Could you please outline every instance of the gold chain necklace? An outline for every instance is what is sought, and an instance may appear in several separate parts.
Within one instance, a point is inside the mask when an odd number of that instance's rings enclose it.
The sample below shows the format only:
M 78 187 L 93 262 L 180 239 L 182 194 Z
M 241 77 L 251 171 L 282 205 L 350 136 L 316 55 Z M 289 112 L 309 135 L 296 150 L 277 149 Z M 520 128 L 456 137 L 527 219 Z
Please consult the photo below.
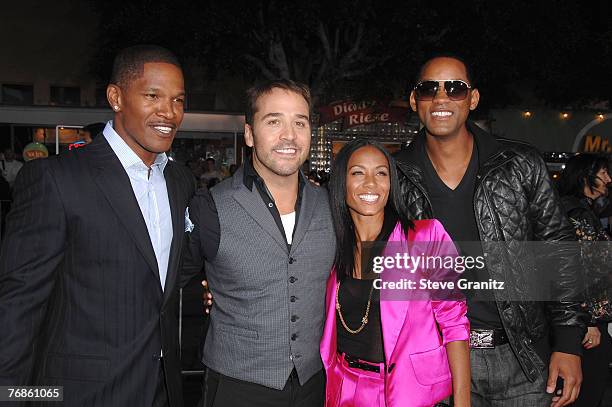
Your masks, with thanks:
M 340 281 L 338 282 L 336 290 L 336 309 L 341 322 L 345 330 L 352 334 L 357 334 L 362 331 L 368 322 L 368 318 L 370 309 L 372 296 L 374 285 L 372 284 L 370 291 L 366 309 L 365 314 L 362 319 L 361 325 L 358 329 L 354 330 L 350 329 L 347 325 L 341 312 L 341 306 L 339 300 Z

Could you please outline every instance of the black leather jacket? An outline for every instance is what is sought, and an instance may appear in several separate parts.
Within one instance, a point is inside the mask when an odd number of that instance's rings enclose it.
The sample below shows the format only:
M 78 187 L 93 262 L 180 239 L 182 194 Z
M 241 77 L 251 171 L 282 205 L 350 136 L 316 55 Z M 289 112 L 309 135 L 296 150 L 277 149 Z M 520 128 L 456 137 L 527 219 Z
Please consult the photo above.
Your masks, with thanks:
M 546 166 L 537 150 L 526 144 L 515 141 L 495 138 L 475 125 L 468 123 L 468 128 L 474 138 L 479 154 L 479 161 L 473 205 L 488 270 L 492 279 L 511 282 L 520 299 L 520 290 L 527 290 L 524 272 L 532 267 L 520 263 L 526 257 L 519 252 L 524 245 L 508 244 L 509 252 L 495 250 L 486 242 L 549 241 L 575 240 L 574 232 L 560 206 L 559 199 L 548 175 Z M 577 251 L 559 248 L 549 255 L 560 260 L 561 266 L 556 277 L 555 297 L 563 300 L 553 302 L 509 301 L 496 293 L 496 301 L 502 323 L 510 342 L 511 347 L 528 378 L 533 381 L 547 365 L 550 350 L 581 355 L 581 341 L 585 333 L 588 316 L 581 308 L 582 288 L 579 255 Z M 427 192 L 423 183 L 419 157 L 420 145 L 425 142 L 425 133 L 421 131 L 410 146 L 396 155 L 400 176 L 400 192 L 409 215 L 416 219 L 435 218 Z
M 612 318 L 612 272 L 610 265 L 612 264 L 612 247 L 610 243 L 612 238 L 603 227 L 598 216 L 593 210 L 591 201 L 585 196 L 580 197 L 569 195 L 561 197 L 562 204 L 575 231 L 577 239 L 581 242 L 581 253 L 584 266 L 585 290 L 586 301 L 584 306 L 591 316 L 590 326 L 595 326 L 599 323 L 610 322 Z

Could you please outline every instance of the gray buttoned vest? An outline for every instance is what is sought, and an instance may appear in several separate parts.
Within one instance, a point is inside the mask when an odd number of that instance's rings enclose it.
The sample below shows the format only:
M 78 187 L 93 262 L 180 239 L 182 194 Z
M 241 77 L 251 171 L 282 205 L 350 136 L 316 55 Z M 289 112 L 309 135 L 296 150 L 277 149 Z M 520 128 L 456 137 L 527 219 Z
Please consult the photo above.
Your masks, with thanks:
M 295 227 L 290 253 L 278 227 L 255 186 L 250 190 L 243 184 L 243 173 L 240 168 L 232 178 L 217 185 L 211 191 L 219 215 L 220 231 L 220 242 L 217 254 L 213 261 L 206 263 L 206 273 L 214 299 L 204 350 L 203 361 L 205 365 L 223 375 L 281 390 L 295 366 L 301 385 L 322 368 L 319 347 L 325 316 L 325 288 L 335 252 L 335 239 L 326 190 L 305 182 L 298 221 Z

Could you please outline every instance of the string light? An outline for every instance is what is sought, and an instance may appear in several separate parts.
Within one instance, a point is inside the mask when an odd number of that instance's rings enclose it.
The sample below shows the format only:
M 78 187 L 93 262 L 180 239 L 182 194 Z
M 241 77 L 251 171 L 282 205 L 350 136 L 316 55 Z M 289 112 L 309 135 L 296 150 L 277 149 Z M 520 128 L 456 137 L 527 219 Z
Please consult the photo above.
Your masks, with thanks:
M 561 119 L 568 119 L 570 115 L 568 115 L 570 114 L 566 112 L 562 112 L 560 116 L 561 116 Z
M 523 112 L 523 117 L 526 118 L 530 118 L 532 115 L 532 113 L 528 110 L 527 110 Z

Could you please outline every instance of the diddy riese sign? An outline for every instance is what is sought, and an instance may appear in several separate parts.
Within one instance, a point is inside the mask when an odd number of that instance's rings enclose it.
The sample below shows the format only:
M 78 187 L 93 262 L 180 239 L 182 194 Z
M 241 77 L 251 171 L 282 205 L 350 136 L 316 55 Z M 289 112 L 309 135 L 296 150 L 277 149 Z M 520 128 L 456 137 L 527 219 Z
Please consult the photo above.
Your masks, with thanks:
M 391 103 L 378 100 L 365 100 L 359 101 L 346 100 L 337 102 L 317 108 L 319 115 L 319 125 L 324 125 L 342 119 L 343 121 L 343 128 L 345 129 L 357 126 L 378 123 L 404 123 L 410 110 L 406 107 L 400 106 L 395 106 Z

